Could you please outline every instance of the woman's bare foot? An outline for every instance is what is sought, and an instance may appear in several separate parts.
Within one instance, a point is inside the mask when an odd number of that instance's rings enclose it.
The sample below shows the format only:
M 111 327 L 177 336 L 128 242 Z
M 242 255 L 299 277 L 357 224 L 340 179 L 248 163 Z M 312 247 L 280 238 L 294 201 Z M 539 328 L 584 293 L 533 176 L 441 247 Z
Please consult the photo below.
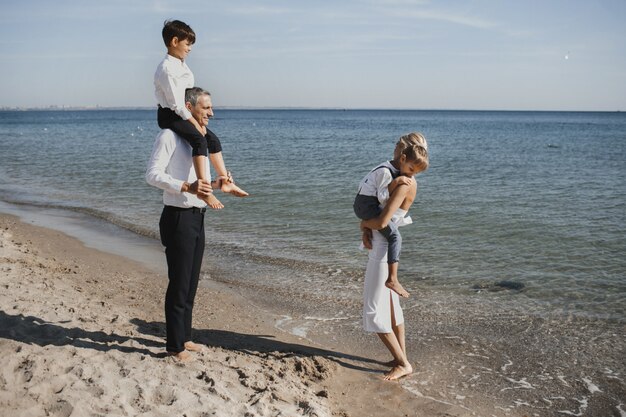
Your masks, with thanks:
M 220 210 L 224 208 L 224 205 L 215 197 L 213 193 L 212 193 L 207 196 L 207 197 L 203 199 L 207 204 L 209 207 L 215 210 Z
M 184 343 L 184 346 L 187 351 L 196 352 L 201 352 L 203 349 L 203 345 L 197 344 L 191 341 L 189 341 Z
M 185 363 L 192 361 L 193 359 L 192 355 L 186 350 L 182 351 L 177 353 L 169 352 L 167 353 L 169 358 L 170 357 L 174 359 L 174 360 L 178 362 Z
M 409 297 L 410 293 L 407 292 L 398 281 L 394 281 L 388 280 L 385 282 L 385 286 L 395 292 L 402 297 L 407 298 Z
M 403 366 L 401 365 L 394 366 L 382 379 L 389 381 L 397 380 L 410 374 L 413 372 L 413 367 L 409 364 Z
M 249 193 L 248 193 L 239 187 L 233 182 L 230 182 L 222 181 L 221 190 L 223 192 L 231 194 L 238 197 L 245 197 L 249 195 Z

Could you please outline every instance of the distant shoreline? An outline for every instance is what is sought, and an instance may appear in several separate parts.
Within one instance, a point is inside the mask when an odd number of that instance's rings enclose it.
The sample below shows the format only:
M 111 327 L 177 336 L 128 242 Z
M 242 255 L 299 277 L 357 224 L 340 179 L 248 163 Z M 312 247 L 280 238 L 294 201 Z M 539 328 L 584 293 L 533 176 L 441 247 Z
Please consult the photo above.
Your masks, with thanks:
M 455 109 L 401 108 L 352 108 L 330 107 L 266 107 L 244 106 L 223 106 L 214 108 L 217 110 L 243 110 L 266 111 L 386 111 L 408 111 L 431 112 L 472 112 L 517 113 L 620 113 L 625 112 L 622 110 L 528 110 L 502 109 L 498 110 L 486 109 Z M 58 106 L 38 107 L 14 107 L 4 106 L 0 108 L 0 112 L 15 112 L 44 111 L 56 112 L 69 111 L 152 111 L 156 107 L 148 106 L 113 106 L 109 107 L 91 106 L 62 107 Z

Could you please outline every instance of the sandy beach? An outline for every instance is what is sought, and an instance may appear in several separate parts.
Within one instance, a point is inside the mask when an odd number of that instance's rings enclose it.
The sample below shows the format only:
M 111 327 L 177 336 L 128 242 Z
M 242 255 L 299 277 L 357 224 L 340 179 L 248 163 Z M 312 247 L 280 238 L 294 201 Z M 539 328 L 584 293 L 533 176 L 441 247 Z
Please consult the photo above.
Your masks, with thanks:
M 197 298 L 194 323 L 195 341 L 206 346 L 189 364 L 182 365 L 165 356 L 162 303 L 166 280 L 163 262 L 148 266 L 121 256 L 86 247 L 81 241 L 56 230 L 28 224 L 9 214 L 0 214 L 0 306 L 0 408 L 3 416 L 338 416 L 342 417 L 373 416 L 625 416 L 623 370 L 624 336 L 622 324 L 595 326 L 593 320 L 536 318 L 514 311 L 495 312 L 476 300 L 452 308 L 440 293 L 417 293 L 406 308 L 420 323 L 411 323 L 408 348 L 416 373 L 398 382 L 383 382 L 384 362 L 391 359 L 375 336 L 351 330 L 351 323 L 333 325 L 333 334 L 316 327 L 308 328 L 304 339 L 284 318 L 310 317 L 316 309 L 316 303 L 284 289 L 246 288 L 218 279 L 203 279 Z
M 386 368 L 375 358 L 326 349 L 275 328 L 276 319 L 228 289 L 201 288 L 197 297 L 195 316 L 196 341 L 207 346 L 191 363 L 182 365 L 164 356 L 164 329 L 162 301 L 166 280 L 164 274 L 122 257 L 87 248 L 78 240 L 57 231 L 25 224 L 13 216 L 2 214 L 0 220 L 1 315 L 0 320 L 0 407 L 3 416 L 288 416 L 403 416 L 407 415 L 454 416 L 476 415 L 466 409 L 423 398 L 416 398 L 396 383 L 384 383 L 379 379 Z

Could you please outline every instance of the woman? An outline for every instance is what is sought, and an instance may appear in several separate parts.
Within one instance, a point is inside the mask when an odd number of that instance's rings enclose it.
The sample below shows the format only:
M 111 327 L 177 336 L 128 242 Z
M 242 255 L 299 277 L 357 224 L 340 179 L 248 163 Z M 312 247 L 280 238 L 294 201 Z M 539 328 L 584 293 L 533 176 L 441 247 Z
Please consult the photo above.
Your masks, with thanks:
M 365 331 L 376 333 L 395 359 L 391 362 L 392 368 L 385 376 L 384 380 L 395 380 L 410 374 L 413 370 L 406 353 L 404 318 L 399 302 L 399 295 L 385 285 L 388 274 L 387 256 L 388 248 L 388 241 L 378 230 L 384 227 L 390 222 L 394 222 L 400 227 L 411 223 L 410 217 L 405 217 L 408 210 L 415 197 L 417 187 L 414 179 L 410 177 L 409 183 L 400 185 L 396 191 L 391 195 L 379 217 L 361 222 L 364 246 L 370 249 L 364 285 L 363 323 Z M 428 166 L 427 145 L 424 137 L 420 134 L 410 134 L 401 137 L 395 148 L 394 157 L 398 156 L 406 147 L 418 145 L 424 147 L 426 167 Z

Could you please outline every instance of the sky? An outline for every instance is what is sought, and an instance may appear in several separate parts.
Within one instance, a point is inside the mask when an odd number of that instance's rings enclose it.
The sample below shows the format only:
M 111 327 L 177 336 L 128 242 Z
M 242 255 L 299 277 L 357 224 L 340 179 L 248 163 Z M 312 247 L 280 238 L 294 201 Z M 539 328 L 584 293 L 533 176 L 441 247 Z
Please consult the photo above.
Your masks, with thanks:
M 97 0 L 2 0 L 0 7 L 0 107 L 94 106 L 113 107 L 155 106 L 153 73 L 166 51 L 160 34 L 165 19 L 182 19 L 194 29 L 197 39 L 187 61 L 195 76 L 196 84 L 212 92 L 214 106 L 406 109 L 539 110 L 626 111 L 626 0 L 323 0 L 311 1 L 289 0 Z

